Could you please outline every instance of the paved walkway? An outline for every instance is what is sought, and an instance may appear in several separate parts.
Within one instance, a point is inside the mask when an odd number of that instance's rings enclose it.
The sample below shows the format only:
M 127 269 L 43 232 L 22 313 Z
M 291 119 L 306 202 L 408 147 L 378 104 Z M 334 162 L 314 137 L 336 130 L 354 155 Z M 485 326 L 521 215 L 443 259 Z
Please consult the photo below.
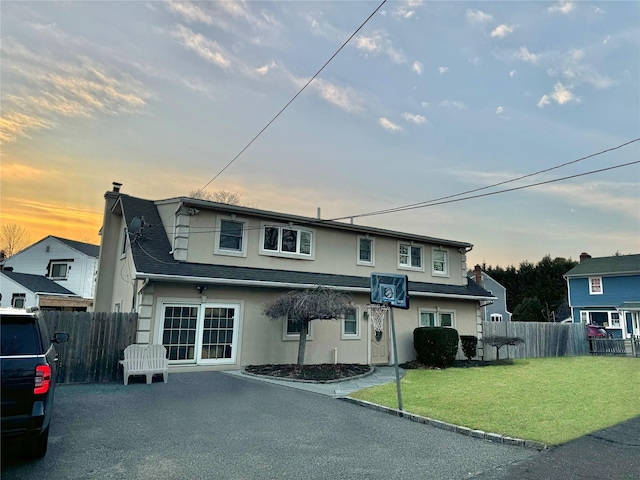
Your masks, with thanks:
M 395 367 L 391 366 L 376 366 L 374 372 L 364 377 L 337 382 L 327 383 L 315 383 L 283 380 L 248 374 L 241 371 L 226 371 L 222 373 L 231 375 L 254 379 L 266 382 L 290 387 L 321 394 L 337 398 L 344 397 L 356 391 L 378 385 L 395 382 Z M 400 368 L 400 377 L 404 377 L 404 370 Z

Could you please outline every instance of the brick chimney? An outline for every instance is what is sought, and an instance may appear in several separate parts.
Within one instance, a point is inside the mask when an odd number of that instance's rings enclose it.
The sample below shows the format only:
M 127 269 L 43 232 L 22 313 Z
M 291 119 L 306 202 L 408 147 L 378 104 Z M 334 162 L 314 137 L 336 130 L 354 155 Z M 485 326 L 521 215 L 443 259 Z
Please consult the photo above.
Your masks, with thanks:
M 482 286 L 482 270 L 480 265 L 478 264 L 474 266 L 475 282 L 480 286 Z
M 581 252 L 579 259 L 581 264 L 584 260 L 592 258 L 588 253 L 584 252 L 582 254 Z

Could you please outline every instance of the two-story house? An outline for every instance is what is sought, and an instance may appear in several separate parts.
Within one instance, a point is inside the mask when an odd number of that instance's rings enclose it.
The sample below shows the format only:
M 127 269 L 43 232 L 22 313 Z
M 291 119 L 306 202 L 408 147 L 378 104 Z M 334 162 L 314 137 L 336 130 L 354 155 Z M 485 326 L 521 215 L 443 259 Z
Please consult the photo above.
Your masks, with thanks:
M 99 251 L 99 246 L 87 243 L 62 238 L 50 235 L 33 244 L 5 260 L 3 268 L 11 270 L 15 272 L 41 276 L 59 285 L 68 291 L 72 292 L 72 296 L 66 299 L 52 297 L 45 299 L 40 297 L 38 306 L 42 308 L 76 310 L 83 311 L 92 309 L 93 303 Z
M 580 263 L 566 273 L 563 277 L 567 280 L 569 301 L 573 321 L 602 326 L 615 338 L 640 338 L 640 254 L 593 258 L 586 253 L 581 253 L 580 258 Z
M 306 349 L 306 363 L 334 363 L 389 364 L 392 358 L 388 314 L 382 336 L 374 334 L 364 306 L 370 302 L 370 273 L 375 272 L 406 274 L 409 280 L 410 310 L 394 310 L 399 361 L 414 360 L 413 331 L 418 326 L 434 325 L 456 328 L 460 334 L 481 335 L 480 303 L 495 298 L 466 277 L 466 254 L 473 247 L 468 243 L 324 220 L 182 197 L 156 201 L 132 197 L 121 193 L 119 184 L 114 184 L 114 191 L 107 191 L 96 295 L 96 310 L 134 311 L 138 313 L 137 343 L 158 343 L 166 346 L 172 370 L 238 369 L 245 365 L 295 362 L 298 344 L 296 325 L 286 319 L 271 321 L 263 313 L 265 303 L 288 291 L 321 285 L 351 293 L 355 315 L 340 320 L 311 322 Z

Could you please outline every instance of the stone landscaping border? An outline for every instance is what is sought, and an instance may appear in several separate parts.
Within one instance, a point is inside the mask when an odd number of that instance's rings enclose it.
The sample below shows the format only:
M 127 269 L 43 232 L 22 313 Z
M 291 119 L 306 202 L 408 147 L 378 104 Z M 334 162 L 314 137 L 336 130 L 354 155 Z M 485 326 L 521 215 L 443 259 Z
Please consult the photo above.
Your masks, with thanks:
M 366 401 L 356 399 L 349 397 L 340 397 L 339 399 L 364 407 L 383 412 L 416 422 L 433 426 L 445 430 L 476 438 L 479 438 L 498 443 L 501 443 L 539 450 L 545 450 L 549 448 L 545 443 L 505 436 L 495 433 L 486 432 L 452 424 L 431 418 L 418 415 Z
M 326 380 L 313 380 L 297 379 L 291 378 L 257 374 L 242 369 L 241 372 L 244 375 L 256 377 L 269 380 L 274 380 L 292 382 L 302 383 L 319 384 L 327 384 L 344 382 L 358 379 L 363 378 L 369 376 L 374 373 L 375 367 L 369 365 L 369 371 L 362 374 L 338 379 Z

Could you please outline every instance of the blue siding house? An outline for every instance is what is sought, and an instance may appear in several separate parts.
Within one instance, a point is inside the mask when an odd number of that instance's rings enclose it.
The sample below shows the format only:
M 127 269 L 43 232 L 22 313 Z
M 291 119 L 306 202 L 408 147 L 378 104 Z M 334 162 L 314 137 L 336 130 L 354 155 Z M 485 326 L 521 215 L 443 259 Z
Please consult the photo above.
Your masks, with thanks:
M 580 257 L 580 263 L 564 275 L 568 286 L 569 304 L 573 321 L 577 323 L 592 324 L 602 326 L 615 338 L 640 338 L 640 254 L 593 258 L 584 252 Z

